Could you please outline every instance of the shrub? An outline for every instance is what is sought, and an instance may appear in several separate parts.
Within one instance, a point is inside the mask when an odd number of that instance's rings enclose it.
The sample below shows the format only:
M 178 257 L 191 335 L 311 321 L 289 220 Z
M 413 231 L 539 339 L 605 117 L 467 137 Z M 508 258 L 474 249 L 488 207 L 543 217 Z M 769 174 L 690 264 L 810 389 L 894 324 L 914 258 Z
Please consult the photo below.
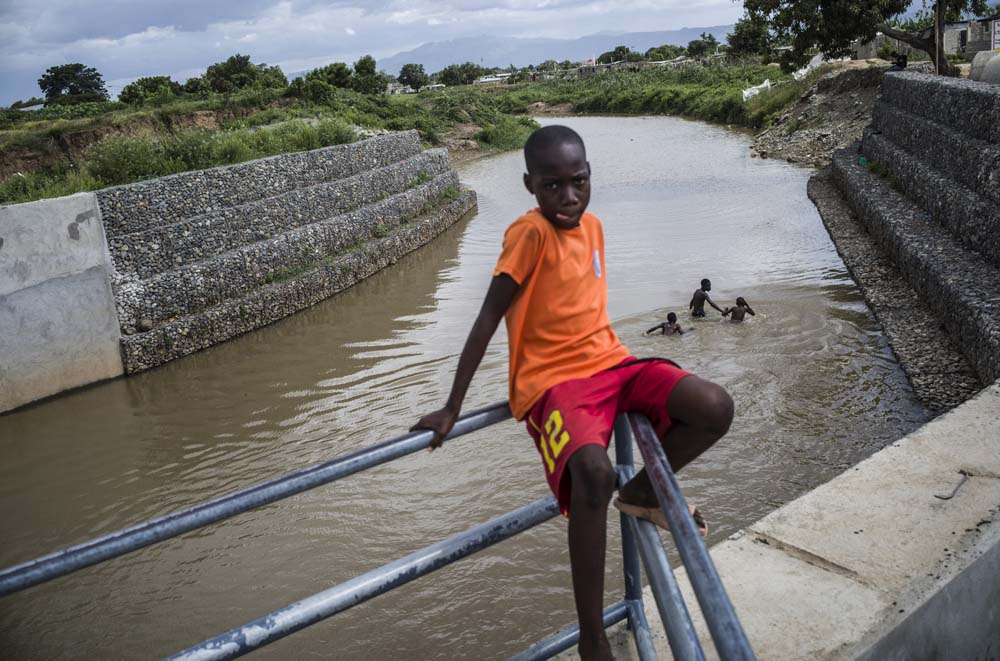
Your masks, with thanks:
M 305 99 L 316 104 L 329 105 L 334 97 L 334 91 L 331 85 L 319 79 L 310 79 L 305 82 L 303 90 Z

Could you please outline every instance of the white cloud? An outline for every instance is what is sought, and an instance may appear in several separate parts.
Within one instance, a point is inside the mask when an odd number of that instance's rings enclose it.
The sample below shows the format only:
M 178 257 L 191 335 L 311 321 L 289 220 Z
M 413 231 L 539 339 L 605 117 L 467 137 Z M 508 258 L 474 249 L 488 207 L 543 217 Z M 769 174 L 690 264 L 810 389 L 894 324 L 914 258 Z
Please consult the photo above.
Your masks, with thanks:
M 426 43 L 480 35 L 571 38 L 601 31 L 646 31 L 732 23 L 741 13 L 740 5 L 730 0 L 575 0 L 373 0 L 362 3 L 339 0 L 174 0 L 170 3 L 139 3 L 115 0 L 0 0 L 0 105 L 38 93 L 36 80 L 49 65 L 78 61 L 97 68 L 107 80 L 121 81 L 147 75 L 172 75 L 179 78 L 181 72 L 197 72 L 237 51 L 250 55 L 253 61 L 279 64 L 288 74 L 334 61 L 353 62 L 366 52 L 379 59 Z M 334 39 L 334 33 L 365 38 Z

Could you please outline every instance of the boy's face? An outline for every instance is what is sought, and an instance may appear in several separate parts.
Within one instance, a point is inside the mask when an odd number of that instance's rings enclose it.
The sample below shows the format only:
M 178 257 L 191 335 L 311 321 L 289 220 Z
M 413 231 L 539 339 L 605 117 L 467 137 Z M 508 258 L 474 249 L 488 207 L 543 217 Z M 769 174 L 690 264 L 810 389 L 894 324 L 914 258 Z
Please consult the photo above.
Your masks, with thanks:
M 580 144 L 568 142 L 558 145 L 536 158 L 531 170 L 524 175 L 524 183 L 528 191 L 535 196 L 541 212 L 546 219 L 559 229 L 571 229 L 579 225 L 580 220 L 589 203 L 590 195 L 590 166 L 586 159 L 584 150 Z

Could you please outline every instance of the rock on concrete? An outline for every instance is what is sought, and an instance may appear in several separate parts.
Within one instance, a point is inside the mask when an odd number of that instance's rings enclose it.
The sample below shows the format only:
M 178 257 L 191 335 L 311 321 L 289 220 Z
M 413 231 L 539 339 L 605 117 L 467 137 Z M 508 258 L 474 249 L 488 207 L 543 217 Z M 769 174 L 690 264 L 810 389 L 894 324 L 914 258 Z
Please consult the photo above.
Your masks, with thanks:
M 119 326 L 109 279 L 110 264 L 102 225 L 93 194 L 85 193 L 67 197 L 24 204 L 0 207 L 0 413 L 65 390 L 121 375 L 123 370 L 119 347 Z

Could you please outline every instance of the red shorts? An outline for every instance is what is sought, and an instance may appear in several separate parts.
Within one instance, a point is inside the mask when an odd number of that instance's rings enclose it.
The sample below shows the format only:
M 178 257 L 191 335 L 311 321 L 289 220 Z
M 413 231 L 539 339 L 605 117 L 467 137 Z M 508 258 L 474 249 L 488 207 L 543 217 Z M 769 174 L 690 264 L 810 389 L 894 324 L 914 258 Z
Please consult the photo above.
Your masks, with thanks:
M 690 373 L 663 359 L 638 361 L 630 357 L 618 366 L 598 373 L 588 378 L 573 379 L 550 388 L 533 406 L 526 417 L 526 425 L 541 456 L 549 487 L 556 496 L 562 513 L 568 517 L 570 502 L 570 476 L 565 471 L 569 458 L 581 447 L 593 443 L 607 450 L 616 416 L 625 411 L 641 413 L 649 418 L 661 439 L 673 423 L 666 410 L 667 399 L 675 385 Z

